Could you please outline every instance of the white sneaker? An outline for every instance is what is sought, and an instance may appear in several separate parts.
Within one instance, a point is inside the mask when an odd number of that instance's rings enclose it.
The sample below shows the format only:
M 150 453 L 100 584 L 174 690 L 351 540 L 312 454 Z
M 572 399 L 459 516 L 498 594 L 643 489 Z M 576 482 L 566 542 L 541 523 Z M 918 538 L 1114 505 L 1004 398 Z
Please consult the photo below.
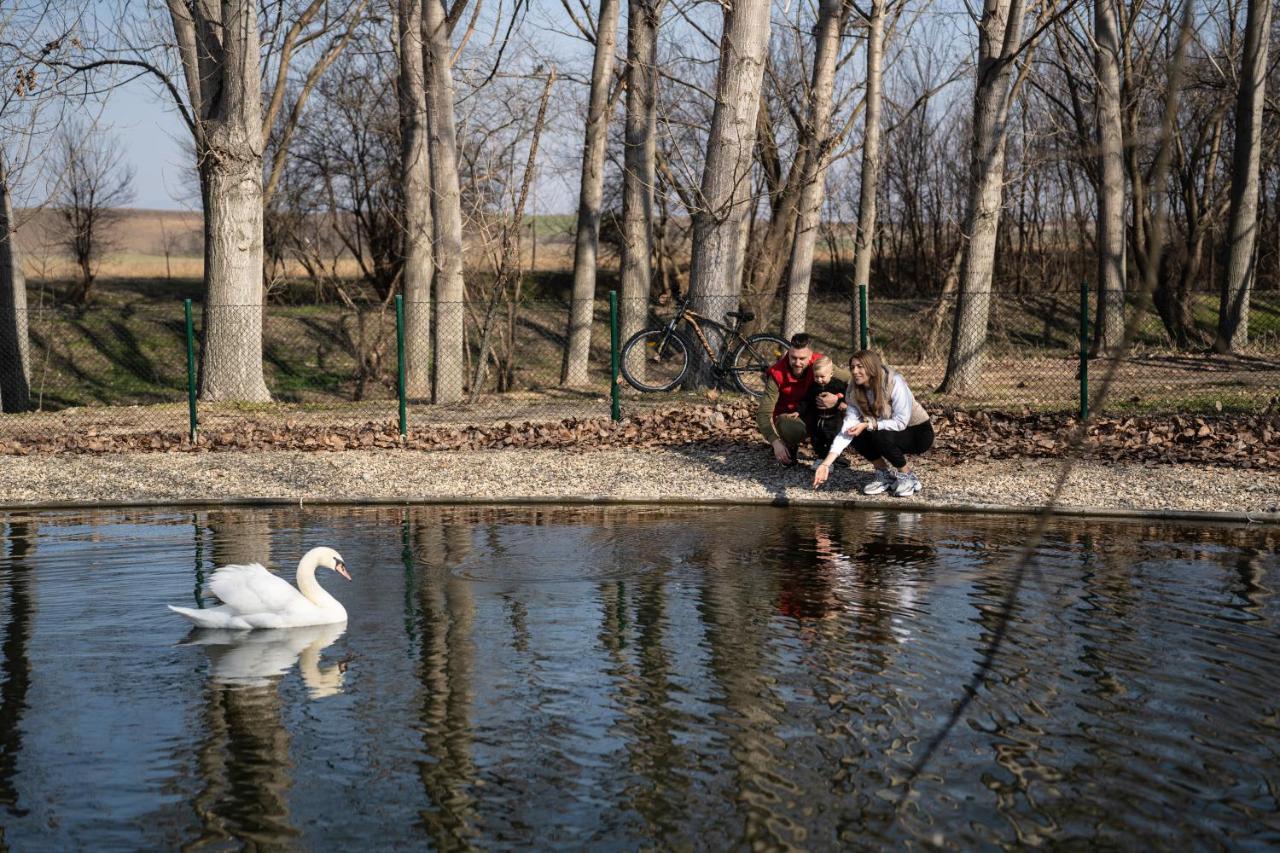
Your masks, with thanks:
M 877 469 L 873 480 L 862 488 L 863 493 L 867 495 L 876 495 L 883 494 L 893 489 L 897 482 L 897 474 L 890 468 L 884 469 Z
M 900 473 L 897 478 L 896 484 L 893 490 L 894 495 L 900 497 L 907 497 L 919 492 L 922 490 L 922 485 L 918 477 L 913 473 Z

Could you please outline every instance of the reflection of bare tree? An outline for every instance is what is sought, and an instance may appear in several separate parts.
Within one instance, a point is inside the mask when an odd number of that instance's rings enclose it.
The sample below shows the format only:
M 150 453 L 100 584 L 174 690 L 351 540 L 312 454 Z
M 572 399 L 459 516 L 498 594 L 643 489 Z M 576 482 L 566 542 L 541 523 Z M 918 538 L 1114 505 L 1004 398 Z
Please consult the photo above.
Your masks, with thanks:
M 705 624 L 705 640 L 709 649 L 709 670 L 731 715 L 726 730 L 734 766 L 735 802 L 742 817 L 742 835 L 734 845 L 776 847 L 799 845 L 804 839 L 780 835 L 783 825 L 774 819 L 778 793 L 772 786 L 781 753 L 787 746 L 773 729 L 786 709 L 765 673 L 770 670 L 769 651 L 771 636 L 767 621 L 758 617 L 762 603 L 774 599 L 772 578 L 764 572 L 742 573 L 741 557 L 757 552 L 746 542 L 716 537 L 707 540 L 707 548 L 696 556 L 704 568 L 705 581 L 700 590 L 700 608 Z M 753 530 L 759 541 L 779 541 L 790 523 L 784 514 L 767 514 Z
M 270 514 L 262 510 L 248 509 L 244 510 L 224 510 L 212 511 L 207 514 L 207 524 L 212 533 L 212 558 L 214 566 L 255 563 L 270 566 L 271 532 Z
M 603 617 L 599 638 L 615 664 L 612 671 L 618 683 L 618 695 L 614 702 L 627 717 L 622 738 L 628 752 L 630 771 L 648 784 L 631 786 L 628 792 L 651 837 L 660 838 L 673 836 L 688 807 L 686 770 L 692 757 L 676 742 L 675 731 L 680 722 L 675 703 L 671 656 L 667 646 L 667 566 L 651 570 L 640 580 L 632 603 L 628 599 L 625 583 L 605 583 L 598 587 Z M 626 652 L 632 644 L 630 623 L 634 623 L 635 664 Z
M 1235 591 L 1247 603 L 1241 608 L 1252 615 L 1262 617 L 1265 606 L 1275 592 L 1264 583 L 1266 572 L 1263 564 L 1264 552 L 1254 549 L 1241 549 L 1238 553 L 1235 567 L 1239 582 L 1239 588 Z
M 35 524 L 27 522 L 10 522 L 7 531 L 9 550 L 7 562 L 0 576 L 8 583 L 8 619 L 0 652 L 0 673 L 4 678 L 0 691 L 0 804 L 12 815 L 26 814 L 18 805 L 18 793 L 14 783 L 17 760 L 22 748 L 21 719 L 27 707 L 27 695 L 31 682 L 31 667 L 27 652 L 34 612 L 33 590 L 25 559 L 34 543 Z M 3 823 L 0 823 L 0 848 L 5 847 Z
M 469 584 L 456 578 L 449 569 L 470 551 L 471 528 L 475 521 L 465 513 L 442 512 L 437 518 L 426 518 L 414 528 L 414 550 L 418 556 L 417 569 L 418 634 L 420 638 L 420 676 L 423 688 L 420 718 L 427 757 L 418 768 L 429 803 L 421 814 L 422 824 L 437 846 L 446 849 L 469 846 L 474 841 L 476 801 L 469 790 L 477 774 L 471 754 L 471 672 L 473 664 L 472 626 L 475 607 Z
M 233 840 L 249 848 L 275 849 L 300 833 L 291 824 L 288 809 L 288 793 L 292 784 L 288 734 L 281 721 L 281 704 L 277 683 L 251 687 L 228 686 L 210 680 L 207 685 L 202 726 L 204 736 L 196 752 L 197 772 L 203 784 L 191 805 L 202 827 L 201 835 L 188 846 L 197 849 L 215 842 Z
M 288 734 L 282 722 L 282 706 L 278 681 L 250 686 L 222 684 L 212 678 L 208 682 L 201 729 L 205 735 L 197 751 L 197 769 L 203 785 L 191 804 L 204 830 L 192 847 L 232 838 L 250 846 L 278 846 L 283 839 L 299 834 L 288 821 L 287 792 L 292 785 Z M 257 562 L 267 564 L 270 558 L 270 515 L 260 510 L 221 510 L 208 513 L 207 524 L 212 533 L 211 561 L 216 566 Z M 199 542 L 201 533 L 197 526 L 196 537 Z

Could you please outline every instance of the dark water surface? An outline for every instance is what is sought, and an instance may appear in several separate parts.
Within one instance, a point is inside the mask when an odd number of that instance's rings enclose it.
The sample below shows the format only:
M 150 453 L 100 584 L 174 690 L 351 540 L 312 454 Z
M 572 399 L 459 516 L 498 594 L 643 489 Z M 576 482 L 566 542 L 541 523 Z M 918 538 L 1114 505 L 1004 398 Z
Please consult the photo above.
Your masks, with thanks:
M 10 514 L 0 517 L 0 836 L 13 849 L 358 849 L 535 845 L 541 848 L 930 846 L 1268 847 L 1280 843 L 1280 567 L 1276 529 L 1071 520 L 1055 523 L 1039 550 L 990 678 L 895 815 L 911 767 L 962 695 L 999 623 L 1012 576 L 1008 561 L 1033 528 L 1032 519 L 783 509 L 384 508 Z M 226 562 L 264 561 L 290 578 L 300 554 L 319 543 L 338 547 L 356 579 L 320 578 L 351 612 L 346 628 L 195 637 L 165 603 L 192 604 L 203 572 Z

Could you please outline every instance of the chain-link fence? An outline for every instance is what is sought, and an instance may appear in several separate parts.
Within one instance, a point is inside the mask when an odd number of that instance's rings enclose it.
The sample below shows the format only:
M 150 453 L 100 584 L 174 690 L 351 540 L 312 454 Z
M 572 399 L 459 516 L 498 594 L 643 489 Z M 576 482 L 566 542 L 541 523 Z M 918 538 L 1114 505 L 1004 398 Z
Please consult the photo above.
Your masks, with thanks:
M 1162 310 L 1130 300 L 1110 320 L 1117 341 L 1127 320 L 1138 314 L 1137 335 L 1122 356 L 1108 350 L 1106 338 L 1098 337 L 1097 294 L 1061 293 L 1037 294 L 975 293 L 909 300 L 869 298 L 864 331 L 856 305 L 848 298 L 812 297 L 805 304 L 803 325 L 819 349 L 843 365 L 864 339 L 905 376 L 919 399 L 938 405 L 1023 411 L 1080 411 L 1082 398 L 1098 413 L 1097 393 L 1112 362 L 1118 359 L 1116 379 L 1101 410 L 1114 414 L 1129 412 L 1165 413 L 1254 412 L 1276 407 L 1280 386 L 1280 292 L 1252 293 L 1249 344 L 1242 352 L 1223 356 L 1212 351 L 1217 321 L 1218 295 L 1194 292 Z M 696 314 L 725 322 L 731 330 L 711 329 L 712 346 L 733 330 L 734 318 L 726 315 L 742 306 L 755 316 L 740 331 L 741 335 L 783 331 L 787 307 L 782 298 L 745 300 L 734 297 L 692 301 Z M 621 304 L 624 343 L 639 324 L 658 329 L 679 311 L 678 305 Z M 683 341 L 694 354 L 703 347 L 687 318 L 678 324 Z M 624 393 L 624 407 L 641 399 L 690 393 L 687 380 L 676 392 L 663 395 Z M 963 335 L 955 335 L 958 317 Z
M 200 429 L 225 428 L 248 421 L 335 425 L 401 422 L 401 375 L 403 371 L 405 424 L 470 424 L 610 415 L 610 323 L 608 300 L 597 300 L 579 323 L 580 359 L 566 365 L 569 305 L 561 299 L 514 304 L 432 303 L 387 304 L 357 309 L 344 306 L 194 306 L 189 335 L 183 302 L 132 307 L 38 308 L 25 311 L 18 324 L 26 344 L 22 352 L 0 337 L 0 376 L 18 376 L 20 388 L 0 399 L 17 400 L 23 390 L 28 403 L 0 417 L 0 434 L 23 435 L 157 431 L 188 433 L 194 418 Z
M 785 300 L 727 297 L 655 304 L 649 300 L 617 300 L 615 329 L 608 300 L 600 299 L 573 319 L 569 300 L 386 304 L 358 309 L 341 305 L 194 307 L 189 333 L 182 303 L 76 308 L 33 308 L 19 318 L 27 346 L 12 334 L 0 335 L 0 399 L 8 410 L 26 393 L 25 410 L 0 416 L 0 434 L 138 431 L 188 432 L 194 415 L 201 428 L 226 428 L 249 420 L 333 426 L 373 422 L 418 426 L 599 417 L 716 396 L 760 391 L 760 368 L 782 356 Z M 870 299 L 866 319 L 867 341 L 901 371 L 925 403 L 1009 410 L 1078 411 L 1083 393 L 1092 402 L 1111 357 L 1098 354 L 1096 297 L 1077 294 L 989 294 L 913 300 Z M 1141 316 L 1138 337 L 1122 359 L 1106 413 L 1260 411 L 1275 406 L 1280 389 L 1280 293 L 1260 292 L 1251 298 L 1249 347 L 1230 357 L 1211 353 L 1217 315 L 1217 294 L 1191 294 L 1163 311 L 1128 303 L 1123 314 Z M 850 300 L 813 297 L 804 308 L 804 325 L 820 349 L 843 365 L 861 337 Z M 644 329 L 661 331 L 682 310 L 672 329 L 682 352 L 673 354 L 659 334 L 624 345 Z M 1083 341 L 1092 358 L 1081 360 L 1082 306 L 1087 320 Z M 955 340 L 956 318 L 970 333 Z M 200 393 L 193 407 L 188 389 Z

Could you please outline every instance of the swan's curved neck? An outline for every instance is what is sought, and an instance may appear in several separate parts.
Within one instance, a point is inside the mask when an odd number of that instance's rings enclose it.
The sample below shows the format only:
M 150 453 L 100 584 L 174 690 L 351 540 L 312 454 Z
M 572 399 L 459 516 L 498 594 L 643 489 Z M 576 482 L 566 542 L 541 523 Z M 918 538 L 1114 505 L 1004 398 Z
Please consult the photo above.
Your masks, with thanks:
M 299 590 L 308 600 L 322 608 L 341 608 L 341 604 L 320 585 L 315 577 L 319 556 L 309 553 L 302 558 L 299 564 L 296 577 Z

